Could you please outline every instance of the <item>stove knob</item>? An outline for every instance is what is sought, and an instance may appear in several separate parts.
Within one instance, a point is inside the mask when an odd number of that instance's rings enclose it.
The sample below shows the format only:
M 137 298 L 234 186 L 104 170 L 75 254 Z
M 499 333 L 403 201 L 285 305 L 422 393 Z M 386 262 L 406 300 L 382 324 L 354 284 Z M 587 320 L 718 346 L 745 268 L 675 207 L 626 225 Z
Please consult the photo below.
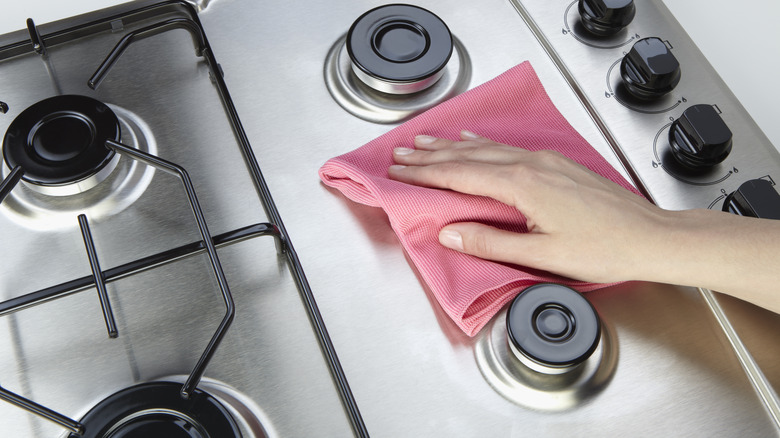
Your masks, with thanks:
M 642 99 L 652 99 L 660 97 L 669 92 L 679 83 L 681 76 L 680 65 L 676 58 L 661 39 L 654 37 L 638 40 L 622 61 L 620 67 L 620 72 L 626 87 L 631 94 Z
M 632 21 L 635 15 L 636 10 L 633 0 L 579 0 L 578 7 L 582 23 L 586 30 L 595 35 L 600 36 L 610 36 L 620 31 Z
M 588 359 L 598 346 L 601 334 L 600 320 L 595 310 L 587 300 L 577 291 L 561 285 L 545 283 L 529 287 L 517 296 L 510 306 L 507 315 L 507 334 L 510 350 L 522 363 L 532 370 L 545 374 L 563 374 L 576 369 Z
M 724 211 L 743 216 L 770 219 L 780 219 L 780 196 L 773 186 L 772 182 L 764 179 L 754 179 L 744 183 L 734 192 L 727 196 L 722 209 Z
M 673 155 L 678 162 L 693 169 L 699 169 L 713 166 L 723 161 L 731 151 L 732 145 L 732 134 L 730 130 L 712 105 L 701 104 L 688 107 L 679 118 L 672 123 L 669 133 L 669 142 Z

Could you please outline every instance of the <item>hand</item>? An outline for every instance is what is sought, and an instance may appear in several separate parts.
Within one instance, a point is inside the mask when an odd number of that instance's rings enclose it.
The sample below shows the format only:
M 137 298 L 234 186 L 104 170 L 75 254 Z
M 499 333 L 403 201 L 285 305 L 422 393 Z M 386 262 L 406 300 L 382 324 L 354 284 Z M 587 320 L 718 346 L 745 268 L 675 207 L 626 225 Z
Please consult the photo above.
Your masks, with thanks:
M 389 168 L 390 177 L 410 184 L 455 190 L 460 192 L 491 197 L 516 208 L 527 218 L 528 233 L 514 233 L 475 223 L 459 223 L 448 225 L 441 230 L 439 239 L 444 246 L 483 258 L 541 269 L 580 280 L 599 282 L 610 282 L 631 279 L 644 253 L 655 245 L 650 235 L 664 219 L 665 212 L 651 203 L 556 152 L 550 151 L 533 152 L 495 142 L 464 131 L 459 142 L 424 136 L 415 137 L 415 149 L 396 149 L 394 159 L 400 165 Z M 645 251 L 636 251 L 639 245 L 645 246 Z
M 536 268 L 584 281 L 599 282 L 642 280 L 706 288 L 729 294 L 780 313 L 780 281 L 775 264 L 780 243 L 780 220 L 756 219 L 705 209 L 674 211 L 664 210 L 557 153 L 550 151 L 533 152 L 497 143 L 464 130 L 459 142 L 425 136 L 415 137 L 415 149 L 398 148 L 394 152 L 395 165 L 388 169 L 391 178 L 407 183 L 491 197 L 514 207 L 525 215 L 529 232 L 521 234 L 497 229 L 478 223 L 453 223 L 440 230 L 439 239 L 444 246 L 478 257 Z

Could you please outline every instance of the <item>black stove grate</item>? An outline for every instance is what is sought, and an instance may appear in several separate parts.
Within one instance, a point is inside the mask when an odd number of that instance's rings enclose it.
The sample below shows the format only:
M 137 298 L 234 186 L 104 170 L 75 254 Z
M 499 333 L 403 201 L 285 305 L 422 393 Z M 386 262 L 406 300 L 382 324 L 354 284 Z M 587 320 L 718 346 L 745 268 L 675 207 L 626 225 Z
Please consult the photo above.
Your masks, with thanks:
M 201 234 L 202 240 L 139 259 L 104 271 L 100 266 L 91 237 L 87 217 L 82 214 L 78 218 L 93 272 L 91 276 L 79 278 L 18 297 L 0 303 L 1 316 L 93 287 L 98 289 L 109 336 L 119 335 L 104 288 L 106 283 L 192 255 L 207 252 L 226 306 L 226 313 L 195 367 L 180 390 L 181 399 L 186 399 L 194 393 L 207 365 L 232 321 L 234 309 L 229 289 L 216 252 L 216 245 L 225 245 L 260 236 L 274 236 L 279 254 L 287 261 L 356 437 L 368 437 L 367 431 L 297 256 L 292 246 L 229 94 L 219 66 L 211 50 L 195 9 L 184 0 L 140 2 L 129 9 L 72 27 L 57 29 L 41 36 L 32 20 L 28 20 L 29 39 L 10 43 L 0 47 L 0 58 L 23 54 L 33 50 L 42 56 L 46 63 L 46 44 L 59 44 L 93 33 L 113 30 L 117 23 L 130 23 L 172 13 L 184 14 L 185 18 L 168 19 L 125 35 L 111 52 L 87 83 L 94 89 L 129 45 L 135 41 L 177 28 L 187 29 L 193 37 L 197 55 L 205 60 L 244 159 L 270 223 L 261 223 L 215 236 L 209 233 L 203 214 L 186 170 L 178 165 L 112 140 L 106 141 L 105 146 L 118 153 L 179 177 L 182 182 Z M 84 432 L 81 424 L 0 387 L 0 398 L 57 423 L 77 434 Z M 16 166 L 0 185 L 0 203 L 11 192 L 25 172 Z M 6 113 L 9 105 L 0 101 L 0 108 Z

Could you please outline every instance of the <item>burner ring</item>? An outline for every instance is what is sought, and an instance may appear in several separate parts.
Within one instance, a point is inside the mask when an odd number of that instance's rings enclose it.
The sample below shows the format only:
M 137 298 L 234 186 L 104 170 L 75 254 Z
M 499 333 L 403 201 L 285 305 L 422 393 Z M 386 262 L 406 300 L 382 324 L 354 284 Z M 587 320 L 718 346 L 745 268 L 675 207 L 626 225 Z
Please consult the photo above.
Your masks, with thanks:
M 163 409 L 149 409 L 132 414 L 118 422 L 106 433 L 106 437 L 117 438 L 130 438 L 136 436 L 163 436 L 173 438 L 209 438 L 208 432 L 195 420 L 180 412 Z
M 240 437 L 241 433 L 235 421 L 225 407 L 211 395 L 198 389 L 187 399 L 182 398 L 180 394 L 181 384 L 170 382 L 153 382 L 138 385 L 124 389 L 111 395 L 92 408 L 81 420 L 85 431 L 81 438 L 101 437 L 126 438 L 137 436 L 157 436 L 194 438 L 211 437 Z M 69 438 L 79 438 L 72 433 Z
M 117 117 L 107 105 L 90 97 L 78 95 L 64 95 L 53 97 L 37 102 L 20 113 L 12 122 L 3 138 L 3 154 L 6 164 L 11 168 L 21 166 L 24 171 L 23 180 L 31 184 L 41 186 L 62 186 L 77 183 L 91 177 L 107 167 L 114 157 L 115 153 L 103 145 L 107 139 L 120 141 L 120 125 Z

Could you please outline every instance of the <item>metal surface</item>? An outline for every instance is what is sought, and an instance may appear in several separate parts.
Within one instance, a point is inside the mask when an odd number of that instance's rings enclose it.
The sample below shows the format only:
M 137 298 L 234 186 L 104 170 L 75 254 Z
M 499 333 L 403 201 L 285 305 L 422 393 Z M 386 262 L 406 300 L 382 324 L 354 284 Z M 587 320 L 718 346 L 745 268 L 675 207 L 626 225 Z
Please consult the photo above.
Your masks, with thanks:
M 279 209 L 266 214 L 204 61 L 194 55 L 192 37 L 178 29 L 137 42 L 119 59 L 96 91 L 87 88 L 87 79 L 129 28 L 82 37 L 77 44 L 46 44 L 62 92 L 87 94 L 124 109 L 144 121 L 157 155 L 186 168 L 191 177 L 211 233 L 220 234 L 282 216 L 371 436 L 559 436 L 564 434 L 606 436 L 778 436 L 778 429 L 717 318 L 698 290 L 650 283 L 628 283 L 587 294 L 610 335 L 607 376 L 594 385 L 580 384 L 574 403 L 543 413 L 535 402 L 518 403 L 496 391 L 479 367 L 479 347 L 495 340 L 487 329 L 470 339 L 453 324 L 422 285 L 381 210 L 352 203 L 317 181 L 317 170 L 327 159 L 354 149 L 392 128 L 357 117 L 335 102 L 326 85 L 326 58 L 357 16 L 382 3 L 365 0 L 330 4 L 295 0 L 262 4 L 248 0 L 203 1 L 200 17 L 258 162 Z M 76 419 L 103 397 L 135 383 L 189 372 L 222 316 L 222 300 L 203 251 L 199 254 L 122 277 L 106 284 L 120 335 L 107 340 L 98 298 L 90 290 L 0 317 L 0 383 L 6 388 Z M 274 237 L 256 237 L 217 249 L 236 305 L 236 320 L 208 366 L 205 379 L 220 381 L 251 399 L 258 406 L 268 436 L 348 436 L 353 433 L 296 285 L 298 273 L 291 274 Z M 0 206 L 0 246 L 15 249 L 0 254 L 0 300 L 92 274 L 73 209 L 86 213 L 103 270 L 199 240 L 184 192 L 176 179 L 158 171 L 145 177 L 146 185 L 121 202 L 107 192 L 124 187 L 117 181 L 72 197 L 78 207 L 48 203 L 19 184 Z M 529 59 L 555 104 L 578 131 L 617 168 L 621 166 L 596 123 L 508 0 L 484 0 L 475 14 L 473 2 L 424 0 L 416 3 L 441 16 L 468 54 L 470 68 L 466 86 L 471 88 Z M 51 76 L 31 46 L 0 62 L 0 98 L 10 109 L 0 116 L 0 131 L 25 107 L 55 92 Z M 771 382 L 780 372 L 775 363 L 777 320 L 738 301 L 732 306 L 764 332 L 744 339 L 748 349 L 766 345 L 766 356 L 753 355 Z M 56 426 L 0 402 L 0 418 L 9 436 L 51 437 L 61 432 Z M 642 119 L 635 128 L 647 144 L 668 121 L 668 116 L 627 113 L 625 120 L 607 123 L 621 146 L 626 124 Z M 657 189 L 649 188 L 663 205 L 709 196 L 721 187 L 694 188 L 706 195 L 686 195 L 682 188 Z M 567 2 L 539 2 L 537 7 L 559 21 L 549 32 L 560 32 Z M 727 123 L 743 125 L 744 116 L 731 114 L 718 102 Z M 570 63 L 583 62 L 591 55 L 572 56 Z M 614 63 L 613 52 L 595 58 Z M 661 27 L 674 24 L 661 12 Z M 603 104 L 591 97 L 598 112 Z M 741 177 L 752 164 L 739 168 Z
M 532 431 L 538 435 L 633 435 L 777 434 L 776 430 L 718 324 L 697 290 L 650 284 L 628 284 L 588 295 L 606 322 L 614 327 L 620 352 L 615 374 L 601 392 L 582 405 L 549 415 L 510 402 L 490 387 L 476 364 L 474 345 L 480 340 L 468 338 L 454 326 L 419 282 L 381 210 L 351 203 L 313 177 L 326 159 L 350 151 L 391 128 L 367 122 L 340 108 L 323 83 L 326 55 L 357 16 L 380 3 L 371 1 L 324 5 L 294 1 L 257 7 L 249 1 L 215 2 L 200 15 L 214 49 L 218 53 L 239 112 L 245 118 L 247 131 L 310 281 L 370 433 L 374 436 L 514 436 Z M 510 3 L 496 0 L 481 2 L 477 21 L 472 3 L 424 1 L 416 3 L 440 16 L 468 52 L 472 66 L 470 88 L 529 58 L 561 112 L 615 165 L 620 165 L 592 121 Z M 252 26 L 251 40 L 225 28 L 238 17 Z M 262 43 L 272 40 L 285 42 L 274 47 Z

